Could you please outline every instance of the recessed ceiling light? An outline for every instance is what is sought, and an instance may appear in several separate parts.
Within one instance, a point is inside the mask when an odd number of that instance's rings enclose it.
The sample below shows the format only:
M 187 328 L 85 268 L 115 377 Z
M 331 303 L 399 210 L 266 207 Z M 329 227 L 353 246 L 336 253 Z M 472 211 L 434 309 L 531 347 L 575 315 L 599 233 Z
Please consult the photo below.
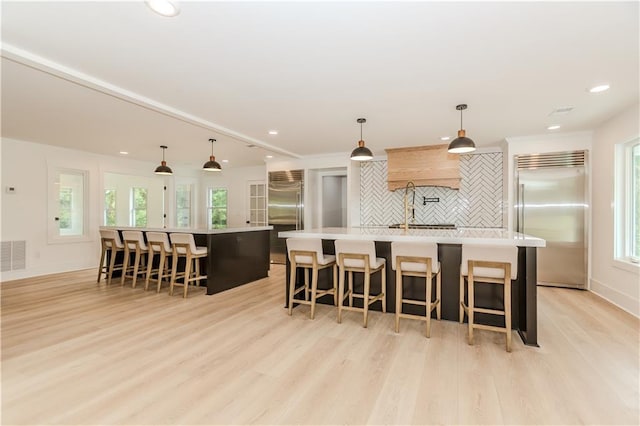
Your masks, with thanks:
M 269 159 L 273 158 L 273 155 L 266 155 L 265 158 Z
M 558 125 L 551 125 L 547 127 L 547 130 L 556 130 L 560 128 L 562 126 Z
M 278 133 L 278 131 L 276 130 L 270 130 L 269 129 L 268 134 L 273 135 L 277 135 Z
M 446 141 L 450 139 L 450 137 L 448 136 L 442 136 L 444 137 L 440 137 L 441 142 L 442 141 Z
M 119 153 L 122 155 L 127 155 L 130 154 L 126 151 L 120 151 Z
M 610 87 L 610 85 L 606 84 L 601 84 L 603 85 L 598 85 L 591 88 L 589 90 L 590 93 L 598 93 L 603 92 L 609 89 Z
M 223 163 L 227 163 L 230 161 L 227 159 L 223 159 L 222 161 Z
M 172 2 L 168 0 L 146 0 L 147 5 L 155 12 L 163 16 L 168 17 L 172 17 L 177 16 L 180 12 L 179 8 Z

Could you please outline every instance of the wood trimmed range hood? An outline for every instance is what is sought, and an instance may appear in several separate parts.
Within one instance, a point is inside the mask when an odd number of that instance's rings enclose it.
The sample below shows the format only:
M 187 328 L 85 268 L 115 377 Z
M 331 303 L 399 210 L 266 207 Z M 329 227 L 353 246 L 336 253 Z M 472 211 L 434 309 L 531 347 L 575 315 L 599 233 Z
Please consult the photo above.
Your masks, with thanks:
M 411 181 L 417 186 L 438 186 L 459 189 L 460 183 L 459 154 L 452 154 L 447 152 L 448 144 L 402 148 L 385 149 L 388 159 L 388 190 L 393 191 L 406 186 L 407 182 Z

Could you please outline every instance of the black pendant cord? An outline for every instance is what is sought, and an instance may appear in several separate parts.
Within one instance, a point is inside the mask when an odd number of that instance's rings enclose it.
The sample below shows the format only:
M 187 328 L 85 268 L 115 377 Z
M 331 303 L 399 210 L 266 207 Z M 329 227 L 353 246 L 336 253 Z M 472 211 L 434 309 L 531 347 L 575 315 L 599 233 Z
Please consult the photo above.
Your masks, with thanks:
M 360 140 L 363 140 L 362 135 L 362 126 L 363 128 L 362 124 L 364 123 L 360 123 L 361 129 L 361 136 Z

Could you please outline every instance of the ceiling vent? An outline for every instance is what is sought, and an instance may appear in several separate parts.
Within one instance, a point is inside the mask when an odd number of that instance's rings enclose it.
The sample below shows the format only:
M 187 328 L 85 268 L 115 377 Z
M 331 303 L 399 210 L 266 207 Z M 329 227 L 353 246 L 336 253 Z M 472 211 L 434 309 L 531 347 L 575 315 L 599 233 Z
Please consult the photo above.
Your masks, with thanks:
M 247 144 L 246 147 L 249 148 L 256 148 L 256 145 L 252 144 Z
M 574 107 L 572 106 L 563 106 L 553 109 L 549 116 L 552 116 L 565 115 L 573 111 Z

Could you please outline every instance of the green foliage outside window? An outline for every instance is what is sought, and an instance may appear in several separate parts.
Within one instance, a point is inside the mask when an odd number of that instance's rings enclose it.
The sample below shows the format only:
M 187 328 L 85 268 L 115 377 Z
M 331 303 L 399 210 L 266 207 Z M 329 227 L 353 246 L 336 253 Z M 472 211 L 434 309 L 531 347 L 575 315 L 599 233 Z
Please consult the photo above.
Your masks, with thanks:
M 209 189 L 209 212 L 210 226 L 213 228 L 227 227 L 227 189 Z
M 132 195 L 133 215 L 132 226 L 139 227 L 145 227 L 147 224 L 147 188 L 132 188 Z
M 72 229 L 72 188 L 66 187 L 61 187 L 59 191 L 59 229 Z
M 116 191 L 112 189 L 106 189 L 105 192 L 104 204 L 105 208 L 104 217 L 104 224 L 107 226 L 117 226 L 116 215 Z

